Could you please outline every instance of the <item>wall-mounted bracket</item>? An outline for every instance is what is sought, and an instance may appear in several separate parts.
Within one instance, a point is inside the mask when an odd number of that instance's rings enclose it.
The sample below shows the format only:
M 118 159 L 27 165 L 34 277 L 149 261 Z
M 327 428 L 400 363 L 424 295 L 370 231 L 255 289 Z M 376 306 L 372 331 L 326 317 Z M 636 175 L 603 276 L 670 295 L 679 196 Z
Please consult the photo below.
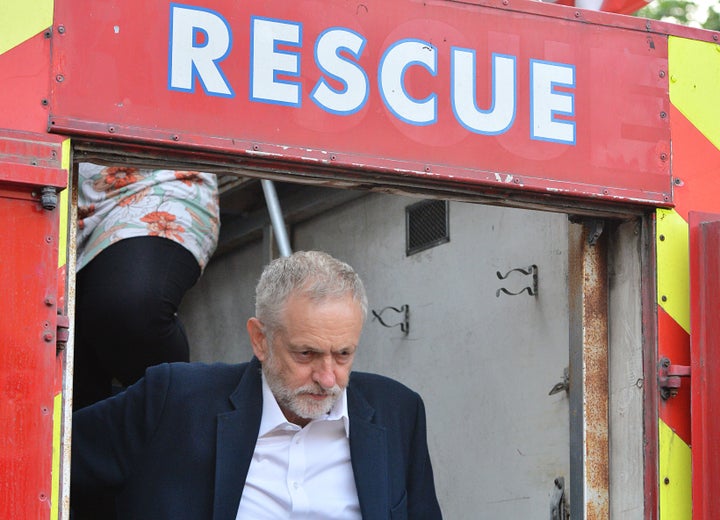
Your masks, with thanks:
M 559 393 L 563 391 L 569 394 L 569 367 L 565 367 L 562 380 L 554 385 L 552 389 L 550 390 L 548 395 L 553 395 Z
M 677 395 L 681 386 L 681 378 L 686 377 L 690 377 L 691 367 L 682 365 L 673 365 L 668 357 L 659 359 L 658 368 L 658 386 L 662 398 L 666 400 Z
M 388 306 L 379 311 L 371 310 L 373 317 L 379 321 L 382 326 L 390 328 L 399 326 L 402 332 L 407 336 L 409 332 L 410 323 L 409 322 L 409 305 L 406 304 L 399 308 Z M 389 324 L 385 322 L 382 316 L 387 311 L 391 311 L 400 315 L 400 322 L 393 324 Z
M 516 272 L 526 276 L 532 276 L 532 280 L 530 285 L 524 287 L 520 290 L 516 292 L 509 291 L 507 288 L 503 287 L 496 291 L 496 297 L 500 297 L 501 292 L 512 296 L 521 294 L 526 291 L 531 296 L 537 296 L 538 292 L 538 269 L 536 265 L 532 265 L 526 268 L 516 268 L 509 271 L 503 275 L 501 272 L 497 271 L 496 274 L 499 280 L 506 280 L 511 274 Z
M 565 490 L 564 477 L 560 476 L 554 480 L 554 486 L 551 497 L 551 514 L 550 516 L 551 520 L 569 520 L 569 510 Z

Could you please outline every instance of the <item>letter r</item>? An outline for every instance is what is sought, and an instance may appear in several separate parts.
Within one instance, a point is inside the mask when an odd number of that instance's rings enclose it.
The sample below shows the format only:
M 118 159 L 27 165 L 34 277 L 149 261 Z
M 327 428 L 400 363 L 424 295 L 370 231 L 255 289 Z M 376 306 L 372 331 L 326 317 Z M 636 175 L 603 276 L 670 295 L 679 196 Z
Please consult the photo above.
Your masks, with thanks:
M 233 97 L 234 93 L 218 64 L 229 54 L 231 47 L 231 30 L 225 19 L 217 12 L 202 8 L 171 3 L 169 55 L 169 89 L 194 93 L 195 77 L 199 80 L 205 92 L 210 95 L 226 97 Z

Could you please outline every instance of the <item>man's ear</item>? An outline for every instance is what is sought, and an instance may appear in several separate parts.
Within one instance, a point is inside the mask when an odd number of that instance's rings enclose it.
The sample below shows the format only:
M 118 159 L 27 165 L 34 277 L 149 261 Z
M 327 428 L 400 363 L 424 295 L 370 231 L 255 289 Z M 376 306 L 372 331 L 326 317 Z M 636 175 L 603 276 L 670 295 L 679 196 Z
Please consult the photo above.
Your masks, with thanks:
M 255 356 L 263 363 L 267 357 L 268 350 L 267 337 L 264 330 L 264 326 L 257 318 L 253 317 L 247 321 L 247 330 Z

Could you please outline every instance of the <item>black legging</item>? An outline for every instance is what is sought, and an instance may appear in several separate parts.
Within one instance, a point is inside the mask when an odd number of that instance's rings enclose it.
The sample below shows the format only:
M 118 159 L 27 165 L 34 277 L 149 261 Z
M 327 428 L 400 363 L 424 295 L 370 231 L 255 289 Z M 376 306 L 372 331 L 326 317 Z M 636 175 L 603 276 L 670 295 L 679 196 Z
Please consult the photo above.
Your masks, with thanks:
M 136 237 L 122 240 L 105 249 L 78 273 L 76 288 L 76 310 L 74 388 L 74 411 L 111 395 L 113 377 L 127 387 L 143 376 L 147 367 L 164 362 L 189 361 L 189 347 L 184 329 L 176 313 L 184 294 L 195 284 L 200 274 L 200 268 L 194 256 L 178 243 L 161 237 Z

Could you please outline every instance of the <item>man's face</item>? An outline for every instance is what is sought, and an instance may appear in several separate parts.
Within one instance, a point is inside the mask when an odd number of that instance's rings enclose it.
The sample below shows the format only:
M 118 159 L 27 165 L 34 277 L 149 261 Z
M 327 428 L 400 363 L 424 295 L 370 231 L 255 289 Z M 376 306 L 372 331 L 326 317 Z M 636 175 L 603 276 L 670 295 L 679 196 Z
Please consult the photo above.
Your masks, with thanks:
M 355 352 L 359 341 L 364 317 L 359 304 L 350 296 L 314 302 L 303 296 L 292 295 L 286 302 L 282 329 L 275 332 L 270 346 L 264 333 L 254 335 L 252 329 L 263 326 L 254 318 L 247 322 L 255 354 L 262 363 L 267 382 L 287 420 L 303 426 L 311 420 L 328 413 L 348 383 Z

